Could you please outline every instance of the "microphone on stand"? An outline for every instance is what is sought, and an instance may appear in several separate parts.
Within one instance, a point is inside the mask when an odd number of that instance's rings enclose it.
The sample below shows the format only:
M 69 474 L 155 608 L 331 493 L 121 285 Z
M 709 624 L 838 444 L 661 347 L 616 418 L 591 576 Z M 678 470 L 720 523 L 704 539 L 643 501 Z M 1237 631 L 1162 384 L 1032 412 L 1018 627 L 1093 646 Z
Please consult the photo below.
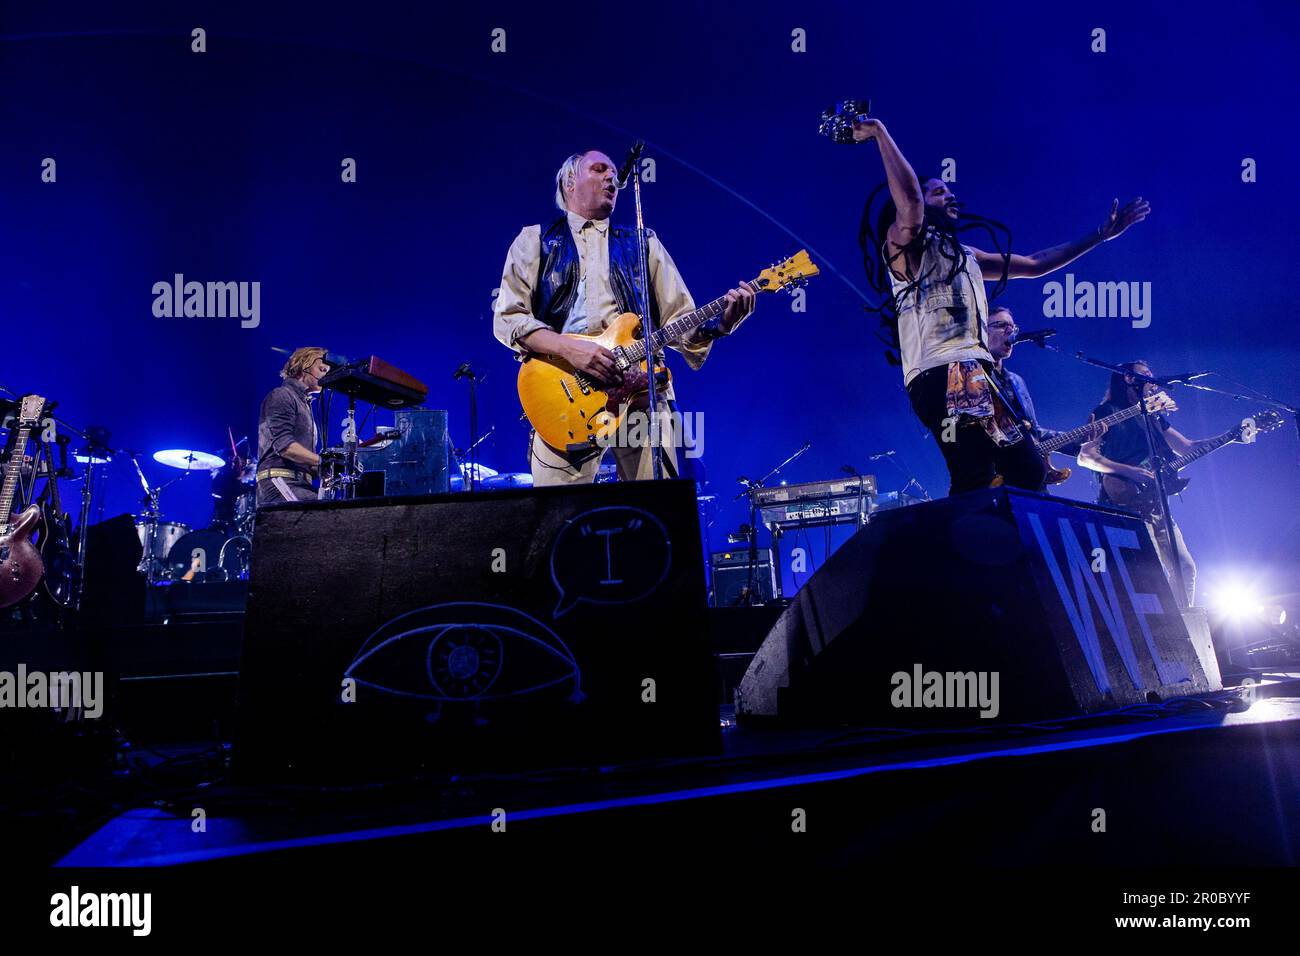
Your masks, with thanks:
M 616 183 L 616 189 L 621 190 L 626 188 L 630 177 L 641 155 L 645 145 L 644 140 L 638 139 L 630 151 L 619 171 Z
M 1198 371 L 1179 374 L 1170 376 L 1156 377 L 1155 381 L 1161 385 L 1167 387 L 1177 384 L 1187 382 L 1213 373 L 1209 371 Z
M 481 381 L 486 378 L 486 374 L 481 374 L 475 373 L 469 363 L 465 362 L 460 365 L 453 375 L 453 379 L 458 381 L 462 378 L 468 378 L 475 381 Z
M 1012 339 L 1012 344 L 1018 344 L 1022 342 L 1031 342 L 1035 344 L 1042 345 L 1044 340 L 1057 334 L 1057 330 L 1053 329 L 1044 329 L 1025 332 L 1019 330 Z
M 358 363 L 350 358 L 340 354 L 331 352 L 327 350 L 321 358 L 328 365 L 332 371 L 342 366 L 350 366 Z

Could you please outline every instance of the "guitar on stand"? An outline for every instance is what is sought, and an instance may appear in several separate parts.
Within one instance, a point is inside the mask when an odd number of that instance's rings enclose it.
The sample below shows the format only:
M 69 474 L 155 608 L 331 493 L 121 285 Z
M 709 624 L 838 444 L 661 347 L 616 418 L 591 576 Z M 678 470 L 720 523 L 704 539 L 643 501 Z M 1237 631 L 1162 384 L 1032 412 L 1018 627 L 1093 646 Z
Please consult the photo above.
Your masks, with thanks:
M 1190 484 L 1190 478 L 1183 477 L 1178 473 L 1189 464 L 1231 443 L 1252 444 L 1258 434 L 1278 429 L 1284 422 L 1275 410 L 1265 410 L 1243 420 L 1241 424 L 1216 437 L 1201 442 L 1196 449 L 1184 455 L 1173 458 L 1161 458 L 1154 468 L 1149 456 L 1139 463 L 1138 467 L 1153 471 L 1159 468 L 1167 494 L 1178 494 Z M 1158 519 L 1160 510 L 1157 490 L 1152 482 L 1138 482 L 1116 475 L 1104 474 L 1101 479 L 1106 494 L 1114 504 L 1136 512 L 1148 520 Z
M 0 487 L 0 608 L 9 607 L 28 597 L 36 588 L 44 575 L 44 565 L 39 551 L 31 539 L 41 524 L 41 507 L 33 503 L 15 516 L 12 511 L 21 473 L 33 462 L 26 450 L 31 431 L 38 427 L 45 404 L 44 398 L 30 394 L 22 399 L 16 426 L 17 436 L 6 465 L 3 483 Z
M 68 475 L 66 459 L 68 438 L 62 437 L 43 442 L 46 480 L 46 493 L 41 504 L 43 529 L 38 544 L 45 568 L 43 587 L 49 598 L 61 607 L 70 607 L 75 601 L 79 586 L 80 567 L 78 556 L 72 544 L 72 517 L 62 509 L 59 480 Z M 53 455 L 53 447 L 56 442 L 60 450 L 60 467 L 56 470 Z

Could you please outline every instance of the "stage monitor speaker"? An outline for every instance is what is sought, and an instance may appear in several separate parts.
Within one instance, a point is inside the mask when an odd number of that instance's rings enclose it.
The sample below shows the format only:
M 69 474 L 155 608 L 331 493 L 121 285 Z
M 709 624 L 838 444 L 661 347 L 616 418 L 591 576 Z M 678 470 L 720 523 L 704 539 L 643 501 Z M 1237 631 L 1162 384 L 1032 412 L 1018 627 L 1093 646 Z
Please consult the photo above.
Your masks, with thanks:
M 737 713 L 751 722 L 769 718 L 796 724 L 863 723 L 898 727 L 978 724 L 994 720 L 1018 722 L 1078 714 L 1218 689 L 1217 677 L 1208 677 L 1161 568 L 1147 526 L 1127 513 L 1010 489 L 977 492 L 880 514 L 841 548 L 809 579 L 763 643 L 737 690 Z
M 694 487 L 686 480 L 524 489 L 381 501 L 313 502 L 264 510 L 258 515 L 241 670 L 240 712 L 234 759 L 237 772 L 248 778 L 350 779 L 454 768 L 497 767 L 712 753 L 721 746 Z

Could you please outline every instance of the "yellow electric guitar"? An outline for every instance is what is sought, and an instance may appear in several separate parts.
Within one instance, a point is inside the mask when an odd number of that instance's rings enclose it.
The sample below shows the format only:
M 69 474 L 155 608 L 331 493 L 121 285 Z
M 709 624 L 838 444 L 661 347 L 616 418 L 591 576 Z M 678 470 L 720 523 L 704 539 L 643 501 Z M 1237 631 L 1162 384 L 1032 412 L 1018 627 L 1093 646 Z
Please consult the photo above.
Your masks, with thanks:
M 624 381 L 619 386 L 605 386 L 557 356 L 537 353 L 528 356 L 519 370 L 518 389 L 524 413 L 543 441 L 557 450 L 572 452 L 611 441 L 628 409 L 645 408 L 648 403 L 647 355 L 646 340 L 635 338 L 641 321 L 634 313 L 623 313 L 598 335 L 573 337 L 591 340 L 612 351 Z M 791 290 L 820 272 L 803 249 L 792 257 L 763 270 L 751 283 L 760 292 Z M 677 318 L 654 333 L 654 352 L 682 339 L 706 321 L 722 313 L 726 304 L 725 296 Z M 657 372 L 668 375 L 663 366 L 657 366 Z

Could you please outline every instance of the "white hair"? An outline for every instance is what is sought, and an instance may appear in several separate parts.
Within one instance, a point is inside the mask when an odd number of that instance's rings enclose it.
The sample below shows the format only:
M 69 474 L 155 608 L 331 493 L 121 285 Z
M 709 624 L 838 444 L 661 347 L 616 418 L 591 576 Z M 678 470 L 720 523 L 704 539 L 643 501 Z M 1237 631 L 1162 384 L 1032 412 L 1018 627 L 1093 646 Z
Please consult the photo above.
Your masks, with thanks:
M 572 186 L 580 169 L 581 161 L 590 150 L 573 154 L 564 162 L 557 172 L 555 179 L 556 183 L 555 200 L 556 206 L 562 211 L 568 211 L 565 195 L 565 185 Z

